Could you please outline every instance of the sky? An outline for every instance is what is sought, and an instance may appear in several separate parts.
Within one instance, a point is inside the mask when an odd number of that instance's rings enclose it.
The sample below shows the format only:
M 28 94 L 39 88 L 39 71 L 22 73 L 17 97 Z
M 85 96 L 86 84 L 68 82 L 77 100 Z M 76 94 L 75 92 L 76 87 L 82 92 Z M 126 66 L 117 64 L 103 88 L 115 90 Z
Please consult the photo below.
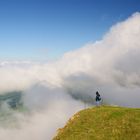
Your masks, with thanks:
M 140 47 L 140 20 L 139 1 L 125 0 L 121 1 L 117 0 L 104 0 L 92 1 L 88 0 L 84 1 L 80 0 L 62 1 L 63 0 L 39 1 L 22 0 L 14 1 L 11 0 L 7 1 L 0 1 L 0 94 L 10 93 L 14 91 L 22 91 L 22 96 L 23 110 L 13 110 L 3 101 L 0 106 L 0 140 L 29 140 L 49 140 L 53 138 L 59 128 L 63 127 L 68 119 L 79 110 L 83 109 L 89 105 L 95 105 L 95 92 L 99 92 L 105 104 L 122 106 L 136 108 L 140 107 Z M 17 61 L 19 60 L 38 60 L 36 61 Z M 54 61 L 43 61 L 57 59 Z M 8 61 L 10 60 L 17 60 L 15 61 Z
M 10 93 L 14 91 L 22 91 L 22 108 L 12 110 L 5 102 L 1 102 L 0 109 L 0 140 L 22 140 L 50 140 L 57 134 L 57 130 L 63 127 L 70 118 L 77 112 L 81 110 L 95 105 L 95 94 L 98 89 L 101 96 L 103 103 L 104 104 L 134 108 L 140 108 L 140 64 L 139 66 L 140 58 L 140 12 L 136 12 L 131 15 L 127 19 L 112 26 L 105 36 L 100 41 L 86 45 L 87 46 L 65 53 L 60 59 L 46 63 L 19 61 L 0 61 L 0 94 Z
M 103 35 L 108 31 L 110 27 L 116 23 L 124 20 L 130 16 L 134 13 L 140 11 L 140 1 L 138 0 L 89 0 L 1 0 L 0 3 L 0 60 L 40 60 L 38 61 L 56 59 L 62 56 L 66 52 L 74 50 L 83 46 L 88 43 L 94 42 L 102 39 Z

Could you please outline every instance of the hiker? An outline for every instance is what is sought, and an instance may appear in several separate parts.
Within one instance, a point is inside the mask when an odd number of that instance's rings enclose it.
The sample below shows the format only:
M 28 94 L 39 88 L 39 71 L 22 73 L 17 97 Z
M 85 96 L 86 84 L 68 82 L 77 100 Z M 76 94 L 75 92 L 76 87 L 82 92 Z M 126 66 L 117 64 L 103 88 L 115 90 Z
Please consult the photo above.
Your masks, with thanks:
M 96 100 L 95 98 L 96 102 L 96 106 L 99 106 L 101 103 L 101 97 L 98 91 L 96 91 Z

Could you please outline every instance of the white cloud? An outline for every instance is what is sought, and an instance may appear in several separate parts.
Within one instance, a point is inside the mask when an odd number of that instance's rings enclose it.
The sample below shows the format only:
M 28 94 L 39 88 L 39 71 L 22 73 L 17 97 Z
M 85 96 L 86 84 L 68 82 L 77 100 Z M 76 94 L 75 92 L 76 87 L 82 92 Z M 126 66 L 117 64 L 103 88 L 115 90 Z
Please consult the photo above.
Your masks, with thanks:
M 140 64 L 139 66 L 140 58 L 140 13 L 136 13 L 128 19 L 113 26 L 103 38 L 103 39 L 92 44 L 88 44 L 80 49 L 67 53 L 60 59 L 54 62 L 39 64 L 41 63 L 23 62 L 1 62 L 0 67 L 0 93 L 16 90 L 24 90 L 24 105 L 30 109 L 31 113 L 28 117 L 24 115 L 20 122 L 21 126 L 20 130 L 14 129 L 10 129 L 0 128 L 0 139 L 8 140 L 12 138 L 16 140 L 29 139 L 39 140 L 50 139 L 54 134 L 57 128 L 61 127 L 72 114 L 76 111 L 83 108 L 83 103 L 77 100 L 78 99 L 89 101 L 91 102 L 95 95 L 95 91 L 99 90 L 104 101 L 109 103 L 133 107 L 140 107 Z M 28 120 L 27 122 L 23 120 Z

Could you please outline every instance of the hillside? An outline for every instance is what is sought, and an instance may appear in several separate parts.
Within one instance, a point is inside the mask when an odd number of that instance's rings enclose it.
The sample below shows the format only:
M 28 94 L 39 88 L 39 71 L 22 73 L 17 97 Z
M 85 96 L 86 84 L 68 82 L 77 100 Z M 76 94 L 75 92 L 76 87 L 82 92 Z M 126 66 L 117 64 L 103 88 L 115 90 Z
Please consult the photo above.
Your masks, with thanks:
M 22 93 L 21 91 L 14 91 L 16 92 L 11 92 L 5 93 L 0 95 L 0 105 L 4 102 L 8 103 L 8 105 L 12 108 L 16 108 L 20 103 L 21 105 L 21 101 Z
M 58 130 L 58 134 L 57 135 L 53 140 L 140 140 L 140 109 L 129 108 L 117 107 L 105 106 L 101 106 L 103 107 L 95 107 L 84 110 L 79 112 L 72 117 L 68 122 L 64 128 Z

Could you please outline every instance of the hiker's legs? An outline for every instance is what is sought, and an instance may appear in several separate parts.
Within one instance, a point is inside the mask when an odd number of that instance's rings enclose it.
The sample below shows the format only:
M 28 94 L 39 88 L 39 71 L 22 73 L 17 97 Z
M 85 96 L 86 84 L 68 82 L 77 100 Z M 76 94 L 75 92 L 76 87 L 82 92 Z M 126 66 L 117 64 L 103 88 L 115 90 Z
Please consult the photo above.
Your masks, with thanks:
M 100 101 L 96 101 L 96 106 L 100 106 Z

